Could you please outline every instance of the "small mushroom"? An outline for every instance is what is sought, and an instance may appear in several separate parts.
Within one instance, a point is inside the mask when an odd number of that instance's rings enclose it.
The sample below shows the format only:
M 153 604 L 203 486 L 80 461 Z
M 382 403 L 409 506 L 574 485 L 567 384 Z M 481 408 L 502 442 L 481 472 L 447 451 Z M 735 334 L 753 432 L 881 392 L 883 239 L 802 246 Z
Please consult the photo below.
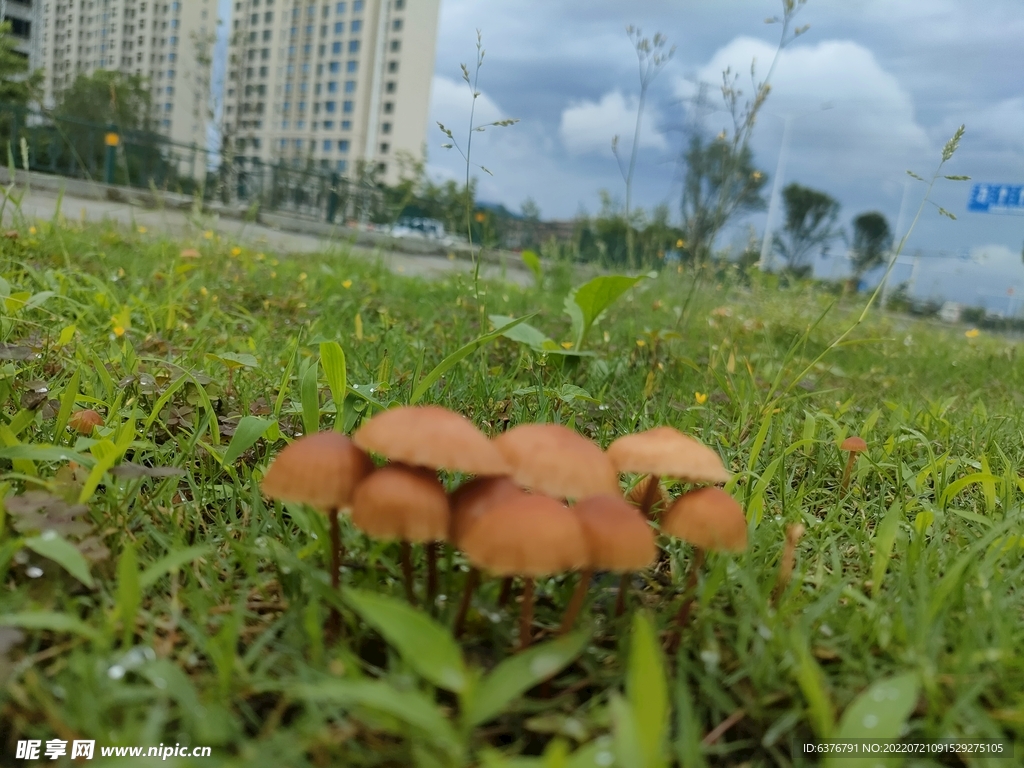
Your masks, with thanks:
M 352 522 L 366 533 L 380 539 L 401 541 L 401 563 L 407 596 L 410 603 L 415 603 L 411 554 L 411 543 L 431 543 L 447 539 L 450 522 L 449 502 L 443 487 L 434 473 L 426 469 L 397 464 L 390 464 L 376 471 L 358 486 L 352 499 Z
M 525 494 L 514 481 L 503 477 L 481 477 L 464 484 L 450 495 L 451 521 L 449 540 L 457 547 L 462 548 L 462 541 L 472 525 L 484 514 L 498 504 L 513 497 Z M 471 566 L 464 585 L 462 595 L 453 624 L 453 633 L 456 638 L 461 635 L 468 612 L 473 593 L 479 582 L 479 571 L 475 566 Z
M 522 576 L 524 583 L 520 620 L 519 648 L 524 649 L 530 645 L 533 614 L 534 579 L 588 566 L 588 554 L 582 527 L 576 515 L 561 503 L 543 495 L 521 494 L 502 502 L 478 518 L 462 538 L 462 548 L 473 565 L 494 575 L 506 577 Z
M 648 517 L 654 504 L 658 499 L 660 477 L 669 477 L 688 482 L 723 483 L 729 481 L 730 475 L 717 453 L 693 438 L 667 425 L 638 433 L 620 437 L 609 446 L 606 452 L 619 473 L 649 474 L 654 479 L 648 481 L 640 501 L 641 512 Z
M 341 510 L 349 507 L 357 485 L 373 471 L 373 464 L 368 455 L 355 446 L 349 438 L 331 430 L 305 436 L 288 445 L 271 464 L 261 484 L 262 491 L 269 497 L 309 505 L 327 514 L 331 540 L 331 584 L 334 589 L 339 589 L 342 552 L 338 515 Z M 340 629 L 340 616 L 336 609 L 332 609 L 329 627 L 332 633 Z
M 661 528 L 663 533 L 686 541 L 694 545 L 695 553 L 689 564 L 684 601 L 676 617 L 676 627 L 669 649 L 674 650 L 678 643 L 682 629 L 687 623 L 697 585 L 699 570 L 704 561 L 706 550 L 737 553 L 744 551 L 747 545 L 747 522 L 741 506 L 731 495 L 718 487 L 706 487 L 683 494 L 662 517 Z
M 805 525 L 797 523 L 788 525 L 785 534 L 786 539 L 777 577 L 771 600 L 772 604 L 776 604 L 789 583 L 795 563 L 795 555 L 798 544 L 806 530 Z
M 634 507 L 617 495 L 603 495 L 588 498 L 576 504 L 572 510 L 580 522 L 589 551 L 589 565 L 581 572 L 579 580 L 563 618 L 560 633 L 564 634 L 572 628 L 585 599 L 586 593 L 595 570 L 605 570 L 624 574 L 648 567 L 655 560 L 657 549 L 654 533 L 644 516 Z M 623 591 L 620 585 L 619 603 L 624 601 Z
M 504 457 L 491 441 L 464 416 L 439 406 L 400 406 L 377 414 L 356 431 L 353 440 L 363 449 L 383 456 L 394 462 L 436 470 L 445 470 L 479 476 L 497 476 L 508 475 L 511 469 Z M 433 606 L 437 583 L 437 549 L 432 542 L 425 545 L 427 560 L 427 604 Z
M 842 477 L 840 488 L 843 492 L 847 489 L 858 452 L 859 453 L 867 450 L 867 444 L 863 439 L 857 436 L 850 436 L 845 439 L 840 446 L 841 450 L 849 452 L 848 459 Z
M 76 412 L 71 415 L 68 421 L 68 425 L 78 433 L 87 436 L 92 434 L 94 427 L 103 425 L 103 418 L 97 411 L 90 409 L 84 409 Z
M 596 444 L 565 426 L 553 424 L 524 424 L 516 427 L 494 438 L 493 442 L 511 466 L 511 476 L 519 484 L 533 491 L 544 493 L 556 498 L 579 499 L 594 495 L 620 493 L 616 472 L 610 460 Z

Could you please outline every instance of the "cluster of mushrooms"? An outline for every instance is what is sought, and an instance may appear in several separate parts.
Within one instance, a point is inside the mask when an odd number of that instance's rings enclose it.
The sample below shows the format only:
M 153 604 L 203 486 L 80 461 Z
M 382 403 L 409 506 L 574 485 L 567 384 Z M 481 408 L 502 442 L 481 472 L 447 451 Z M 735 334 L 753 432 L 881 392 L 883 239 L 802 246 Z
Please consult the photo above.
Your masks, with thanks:
M 595 571 L 621 572 L 618 612 L 623 610 L 627 574 L 649 567 L 657 557 L 656 530 L 650 522 L 660 507 L 659 533 L 688 541 L 697 549 L 689 564 L 688 595 L 679 613 L 677 628 L 686 622 L 705 550 L 743 552 L 747 543 L 747 523 L 740 505 L 722 489 L 709 485 L 684 494 L 670 505 L 661 484 L 662 476 L 690 483 L 724 483 L 730 475 L 714 451 L 669 426 L 621 437 L 604 450 L 566 426 L 525 423 L 490 440 L 465 417 L 438 406 L 408 406 L 387 410 L 369 419 L 350 439 L 337 432 L 322 432 L 297 439 L 278 455 L 263 478 L 262 491 L 271 498 L 309 505 L 327 514 L 331 537 L 331 584 L 339 589 L 342 554 L 338 514 L 348 510 L 355 525 L 373 538 L 401 541 L 401 563 L 408 599 L 415 603 L 411 546 L 424 544 L 428 571 L 426 597 L 432 604 L 437 590 L 437 543 L 447 542 L 461 550 L 471 565 L 454 622 L 456 636 L 461 631 L 481 572 L 505 579 L 502 592 L 507 597 L 515 576 L 523 583 L 518 647 L 526 648 L 532 639 L 534 579 L 579 570 L 579 580 L 565 613 L 560 633 L 573 627 Z M 474 477 L 449 494 L 438 479 L 439 470 Z M 619 474 L 648 475 L 624 498 L 619 483 Z M 386 458 L 388 463 L 377 469 L 369 454 Z M 335 610 L 330 621 L 337 632 L 341 620 Z

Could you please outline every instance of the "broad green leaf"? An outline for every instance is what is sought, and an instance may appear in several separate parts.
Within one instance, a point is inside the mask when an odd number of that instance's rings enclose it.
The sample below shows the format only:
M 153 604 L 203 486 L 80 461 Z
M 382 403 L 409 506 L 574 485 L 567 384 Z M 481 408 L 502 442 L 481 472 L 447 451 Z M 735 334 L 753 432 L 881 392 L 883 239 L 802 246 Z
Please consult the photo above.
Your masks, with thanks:
M 305 370 L 300 381 L 300 400 L 302 408 L 302 416 L 304 434 L 311 435 L 319 432 L 319 394 L 317 385 L 318 363 L 314 360 Z
M 939 502 L 939 506 L 944 509 L 949 500 L 950 500 L 970 485 L 980 483 L 984 487 L 991 486 L 993 499 L 994 501 L 995 489 L 996 483 L 1000 483 L 1003 479 L 987 472 L 976 472 L 949 483 L 941 494 Z
M 42 556 L 55 562 L 87 587 L 94 588 L 94 582 L 90 573 L 88 563 L 79 550 L 51 529 L 38 536 L 24 539 L 25 546 Z
M 334 429 L 341 432 L 343 428 L 342 410 L 347 391 L 346 359 L 342 347 L 336 341 L 320 342 L 319 348 L 321 361 L 335 406 L 336 411 Z
M 752 471 L 758 460 L 772 422 L 773 412 L 769 410 L 764 416 L 749 453 L 747 470 Z
M 555 674 L 567 665 L 581 653 L 589 639 L 589 633 L 582 630 L 564 636 L 555 640 L 532 647 L 505 660 L 477 684 L 464 716 L 468 726 L 477 726 L 501 714 L 510 703 L 531 688 Z
M 135 617 L 141 604 L 141 588 L 139 582 L 139 574 L 136 550 L 132 542 L 127 542 L 117 564 L 117 594 L 116 599 L 117 613 L 122 622 L 123 630 L 123 646 L 128 647 L 134 634 Z
M 643 765 L 647 768 L 659 768 L 665 764 L 665 747 L 667 740 L 669 704 L 665 663 L 651 620 L 641 611 L 634 615 L 626 683 L 626 695 L 634 720 L 636 735 L 643 757 Z
M 68 448 L 46 444 L 17 444 L 0 449 L 0 458 L 15 460 L 26 460 L 44 462 L 67 462 L 72 461 L 88 467 L 96 463 L 94 458 L 86 456 Z
M 69 614 L 45 611 L 38 612 L 25 612 L 0 615 L 0 626 L 9 626 L 29 630 L 34 630 L 73 633 L 96 641 L 101 637 L 98 631 L 76 617 Z
M 542 266 L 538 254 L 531 250 L 524 250 L 521 255 L 524 264 L 533 274 L 537 284 L 540 285 L 543 277 Z
M 446 628 L 404 601 L 363 590 L 346 589 L 341 597 L 371 626 L 379 632 L 400 653 L 404 660 L 424 678 L 439 687 L 458 693 L 465 691 L 469 679 L 460 648 Z
M 446 357 L 433 369 L 421 378 L 416 384 L 410 397 L 409 404 L 416 404 L 436 381 L 449 370 L 482 346 L 505 334 L 505 332 L 534 316 L 537 313 L 532 313 L 521 318 L 514 320 L 490 333 L 481 336 L 465 345 Z
M 632 277 L 621 275 L 606 275 L 594 278 L 578 288 L 567 297 L 566 309 L 575 324 L 579 324 L 575 347 L 580 348 L 589 330 L 602 314 L 620 297 L 645 276 Z M 580 309 L 578 315 L 568 306 L 570 301 Z
M 616 692 L 612 692 L 609 703 L 609 708 L 612 721 L 613 743 L 613 750 L 616 760 L 615 765 L 625 768 L 652 768 L 646 759 L 639 730 L 638 718 L 627 700 Z
M 835 728 L 835 718 L 833 706 L 826 685 L 825 675 L 811 653 L 806 640 L 800 630 L 794 627 L 790 634 L 790 648 L 797 660 L 793 672 L 794 676 L 808 705 L 808 714 L 811 725 L 818 738 L 830 738 Z
M 256 443 L 266 432 L 272 422 L 269 420 L 253 416 L 246 416 L 241 418 L 223 457 L 223 464 L 232 465 L 242 454 Z
M 290 696 L 310 702 L 324 702 L 347 706 L 360 706 L 388 714 L 417 729 L 431 738 L 434 742 L 452 752 L 460 752 L 460 741 L 453 727 L 432 700 L 417 690 L 397 690 L 383 681 L 371 680 L 358 681 L 338 680 L 329 680 L 319 683 L 295 686 L 287 690 Z
M 526 323 L 522 323 L 505 331 L 502 335 L 512 340 L 537 349 L 541 348 L 545 341 L 551 341 L 543 332 Z M 497 327 L 506 327 L 515 320 L 511 317 L 500 315 L 490 315 L 489 320 Z
M 229 368 L 254 368 L 258 367 L 258 361 L 253 355 L 249 354 L 221 353 L 207 353 L 206 358 L 212 360 L 222 363 Z
M 56 442 L 60 441 L 74 407 L 79 392 L 82 368 L 76 366 L 71 378 L 65 388 L 61 397 L 59 410 L 52 435 L 52 439 Z
M 844 712 L 834 735 L 834 739 L 869 739 L 888 742 L 899 739 L 906 724 L 917 703 L 919 688 L 919 677 L 917 673 L 907 673 L 875 682 L 853 700 Z M 839 768 L 850 765 L 878 765 L 877 760 L 873 758 L 850 759 L 831 756 L 824 761 L 823 768 Z
M 167 573 L 199 558 L 206 556 L 212 551 L 212 547 L 205 545 L 199 545 L 172 552 L 152 564 L 143 571 L 139 578 L 139 587 L 144 590 L 155 584 L 157 580 Z
M 877 528 L 874 538 L 874 553 L 872 567 L 872 597 L 876 596 L 880 590 L 888 568 L 903 512 L 900 500 L 896 499 Z
M 80 492 L 78 502 L 84 504 L 90 500 L 98 487 L 103 477 L 126 452 L 136 437 L 134 416 L 121 425 L 114 448 L 104 453 L 95 464 L 85 482 Z M 105 441 L 93 445 L 94 450 Z M 217 419 L 214 414 L 213 419 Z

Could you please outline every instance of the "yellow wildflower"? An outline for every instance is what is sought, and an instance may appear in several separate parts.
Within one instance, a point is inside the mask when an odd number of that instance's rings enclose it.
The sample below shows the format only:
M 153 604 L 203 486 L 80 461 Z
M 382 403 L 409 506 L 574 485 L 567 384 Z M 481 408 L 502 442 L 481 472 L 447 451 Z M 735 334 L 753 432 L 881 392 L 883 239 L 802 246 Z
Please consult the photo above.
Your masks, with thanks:
M 206 287 L 204 286 L 205 287 L 200 287 L 199 291 L 202 296 L 205 297 L 208 295 L 208 291 Z
M 636 341 L 636 345 L 641 348 L 646 346 L 646 341 L 642 339 L 637 339 Z
M 119 338 L 123 336 L 126 330 L 121 326 L 115 326 L 113 329 L 114 334 Z
M 206 230 L 203 235 L 205 239 L 210 240 L 214 239 L 213 238 L 214 234 L 212 230 Z
M 242 250 L 240 247 L 236 246 L 232 248 L 230 252 L 231 256 L 236 257 L 242 254 Z
M 972 339 L 977 337 L 980 335 L 980 331 L 976 328 L 973 328 L 965 332 L 965 336 Z
M 573 344 L 573 343 L 569 341 L 566 341 L 561 343 L 562 348 L 567 350 L 572 348 Z
M 30 226 L 29 230 L 29 234 L 33 236 L 37 234 L 37 230 L 35 226 Z
M 147 227 L 143 226 L 139 226 L 138 225 L 137 230 L 139 234 L 146 234 L 148 230 Z
M 299 282 L 305 281 L 307 278 L 307 273 L 303 272 L 299 274 L 298 279 Z
M 342 286 L 346 289 L 352 288 L 351 287 L 353 283 L 351 279 L 347 279 L 342 282 Z
M 707 402 L 708 396 L 706 393 L 696 392 L 694 394 L 696 403 L 699 405 L 703 405 Z

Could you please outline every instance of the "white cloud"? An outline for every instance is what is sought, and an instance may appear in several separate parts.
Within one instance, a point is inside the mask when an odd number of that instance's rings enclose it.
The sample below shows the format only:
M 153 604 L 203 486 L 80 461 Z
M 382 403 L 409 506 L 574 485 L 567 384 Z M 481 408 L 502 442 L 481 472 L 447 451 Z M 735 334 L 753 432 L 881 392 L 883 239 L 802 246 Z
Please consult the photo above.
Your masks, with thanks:
M 610 152 L 612 137 L 620 136 L 620 152 L 629 153 L 635 129 L 638 99 L 634 97 L 626 98 L 620 90 L 607 92 L 598 102 L 585 100 L 573 102 L 562 112 L 559 134 L 564 146 L 571 154 L 604 153 Z M 654 129 L 658 119 L 657 113 L 649 105 L 645 110 L 640 139 L 640 147 L 663 149 L 667 146 L 664 137 Z
M 771 91 L 754 135 L 755 149 L 765 150 L 761 157 L 777 157 L 783 119 L 791 115 L 791 165 L 816 167 L 833 175 L 880 176 L 899 174 L 919 160 L 930 146 L 928 135 L 915 119 L 913 100 L 894 75 L 882 68 L 872 52 L 858 43 L 845 40 L 829 40 L 813 45 L 795 45 L 782 51 L 771 75 Z M 716 98 L 726 67 L 741 75 L 737 85 L 743 92 L 742 101 L 755 91 L 749 74 L 752 60 L 756 63 L 756 78 L 761 81 L 767 76 L 776 50 L 772 44 L 750 37 L 738 37 L 717 51 L 695 74 L 698 80 L 711 84 L 708 97 Z M 708 117 L 708 127 L 717 130 L 731 125 L 726 114 L 720 110 Z M 696 89 L 692 81 L 678 79 L 674 88 L 679 97 L 692 97 Z

